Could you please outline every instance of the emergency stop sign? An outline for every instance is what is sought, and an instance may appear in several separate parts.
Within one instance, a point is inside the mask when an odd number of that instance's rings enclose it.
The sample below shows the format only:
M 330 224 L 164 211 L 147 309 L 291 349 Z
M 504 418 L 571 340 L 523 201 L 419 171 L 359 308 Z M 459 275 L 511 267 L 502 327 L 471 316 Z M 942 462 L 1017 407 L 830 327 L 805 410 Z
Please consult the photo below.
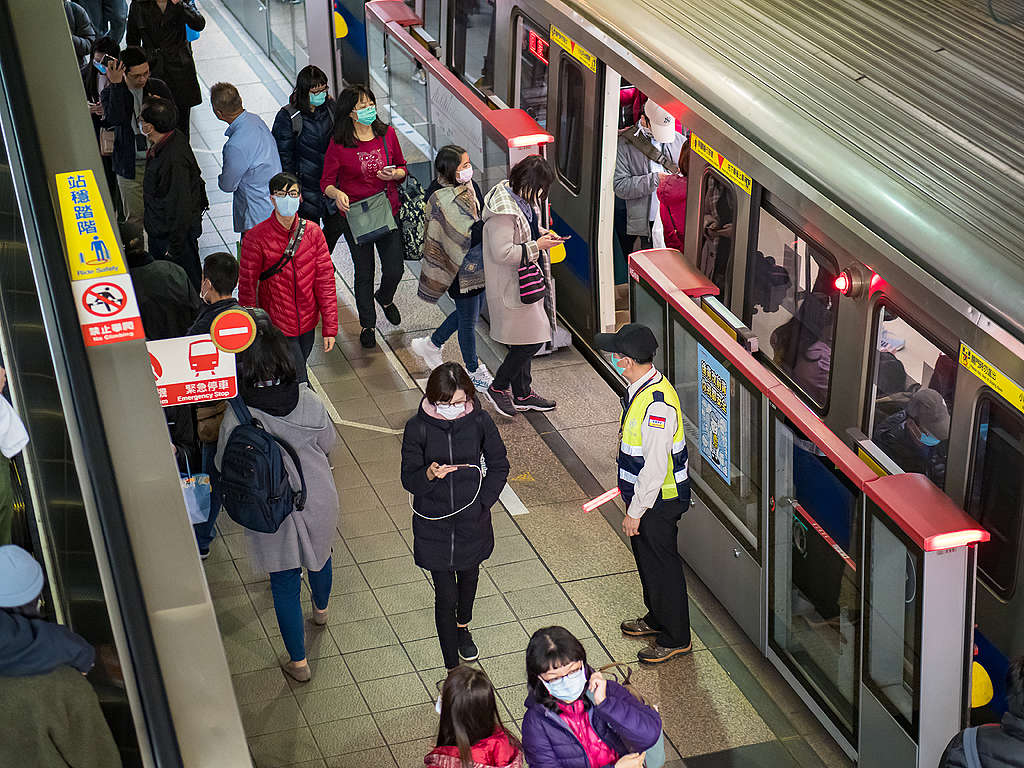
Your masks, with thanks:
M 235 397 L 237 393 L 235 355 L 220 351 L 206 333 L 147 342 L 149 358 L 161 405 L 165 407 L 177 405 L 202 403 Z
M 210 334 L 212 342 L 219 350 L 229 353 L 238 353 L 248 348 L 254 340 L 256 335 L 256 324 L 249 312 L 241 309 L 228 309 L 217 315 L 212 322 Z

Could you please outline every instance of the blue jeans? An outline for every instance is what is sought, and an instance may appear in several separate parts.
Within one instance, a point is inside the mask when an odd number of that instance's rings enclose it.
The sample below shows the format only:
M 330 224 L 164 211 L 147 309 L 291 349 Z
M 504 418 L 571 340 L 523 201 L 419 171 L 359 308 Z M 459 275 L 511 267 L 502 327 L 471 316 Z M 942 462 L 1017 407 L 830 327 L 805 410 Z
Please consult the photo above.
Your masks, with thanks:
M 202 471 L 210 476 L 211 496 L 210 514 L 206 523 L 198 523 L 193 525 L 198 547 L 201 552 L 208 551 L 216 535 L 215 524 L 221 507 L 222 497 L 220 483 L 220 474 L 214 464 L 214 457 L 218 447 L 217 443 L 202 443 L 201 444 L 201 461 Z
M 475 371 L 479 365 L 476 350 L 475 326 L 480 314 L 484 293 L 471 296 L 460 297 L 455 299 L 455 309 L 443 322 L 431 336 L 431 342 L 439 349 L 457 329 L 459 344 L 466 368 L 471 372 Z
M 301 576 L 301 567 L 287 570 L 269 573 L 270 582 L 276 615 L 285 645 L 291 660 L 297 662 L 306 658 L 302 609 L 300 598 Z M 320 571 L 307 571 L 314 606 L 321 611 L 327 608 L 332 585 L 332 557 L 328 559 Z

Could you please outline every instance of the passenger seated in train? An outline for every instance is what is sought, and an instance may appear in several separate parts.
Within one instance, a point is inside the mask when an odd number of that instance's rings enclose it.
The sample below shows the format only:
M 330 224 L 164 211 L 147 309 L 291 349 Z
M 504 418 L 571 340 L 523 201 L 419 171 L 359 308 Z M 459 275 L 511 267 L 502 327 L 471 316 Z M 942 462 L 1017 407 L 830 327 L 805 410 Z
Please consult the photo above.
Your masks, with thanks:
M 828 296 L 818 293 L 811 293 L 800 306 L 795 317 L 778 327 L 771 335 L 770 342 L 774 351 L 774 362 L 790 374 L 795 382 L 816 402 L 823 404 L 827 398 L 830 376 L 833 314 Z
M 1007 709 L 998 725 L 970 728 L 954 736 L 947 747 L 938 768 L 1024 768 L 1024 656 L 1019 656 L 1010 662 L 1006 677 Z M 968 749 L 967 742 L 973 742 L 976 753 L 972 758 L 967 756 Z M 974 732 L 968 736 L 969 731 Z
M 899 410 L 875 428 L 873 442 L 905 472 L 924 473 L 939 489 L 944 487 L 950 414 L 943 397 L 933 389 L 921 388 L 914 393 L 904 409 Z
M 955 389 L 957 363 L 948 354 L 940 353 L 935 362 L 932 375 L 929 380 L 928 387 L 938 392 L 943 398 L 947 405 L 948 410 L 952 412 L 953 397 Z
M 683 252 L 687 206 L 687 179 L 689 164 L 689 145 L 684 142 L 678 156 L 678 171 L 664 178 L 657 188 L 658 213 L 652 225 L 652 239 L 654 248 L 673 248 Z

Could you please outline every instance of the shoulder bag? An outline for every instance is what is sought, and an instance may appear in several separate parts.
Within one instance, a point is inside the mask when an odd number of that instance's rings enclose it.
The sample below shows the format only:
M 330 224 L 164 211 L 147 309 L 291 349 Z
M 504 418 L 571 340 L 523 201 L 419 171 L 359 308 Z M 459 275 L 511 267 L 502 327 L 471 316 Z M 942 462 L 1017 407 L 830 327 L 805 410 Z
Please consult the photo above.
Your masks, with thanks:
M 524 244 L 521 261 L 518 271 L 520 301 L 524 304 L 531 304 L 543 300 L 547 292 L 547 286 L 543 272 L 538 262 L 530 262 L 527 258 L 527 250 Z
M 353 240 L 360 245 L 373 243 L 396 230 L 397 226 L 385 184 L 385 189 L 360 201 L 351 201 L 346 217 Z M 386 165 L 390 165 L 386 137 L 383 138 Z
M 292 232 L 285 250 L 281 258 L 272 266 L 259 274 L 259 281 L 265 281 L 282 271 L 287 264 L 292 260 L 304 234 L 306 223 L 305 219 L 299 217 L 298 222 L 295 228 Z
M 656 706 L 648 704 L 640 694 L 633 689 L 631 680 L 632 670 L 625 664 L 614 662 L 600 667 L 595 670 L 608 678 L 618 683 L 643 705 L 658 711 Z M 640 750 L 637 745 L 627 744 L 627 748 L 636 751 L 646 751 L 644 763 L 645 768 L 663 768 L 666 762 L 666 754 L 664 742 L 664 729 L 657 741 L 645 750 Z M 587 690 L 586 694 L 592 701 L 592 694 Z

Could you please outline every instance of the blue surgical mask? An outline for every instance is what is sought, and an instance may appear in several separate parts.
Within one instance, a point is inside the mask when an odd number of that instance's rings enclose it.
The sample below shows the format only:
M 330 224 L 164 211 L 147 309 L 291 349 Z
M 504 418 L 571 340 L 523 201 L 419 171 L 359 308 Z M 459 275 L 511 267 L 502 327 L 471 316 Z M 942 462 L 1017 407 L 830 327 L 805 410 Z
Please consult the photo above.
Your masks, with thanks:
M 309 102 L 312 107 L 317 107 L 321 106 L 326 102 L 327 92 L 309 93 Z
M 373 124 L 377 118 L 377 110 L 375 105 L 371 105 L 356 111 L 357 121 L 361 124 L 368 126 Z
M 93 60 L 93 65 L 101 74 L 106 74 L 107 68 L 102 64 Z
M 552 682 L 541 680 L 552 696 L 566 703 L 571 703 L 579 699 L 586 687 L 587 681 L 585 669 L 582 667 L 578 670 Z
M 928 434 L 924 432 L 921 432 L 919 440 L 924 445 L 929 447 L 933 447 L 939 444 L 941 441 L 940 439 L 934 436 Z
M 279 197 L 275 196 L 274 201 L 277 211 L 282 217 L 290 217 L 295 215 L 298 211 L 301 199 L 300 197 L 289 197 L 291 196 Z

